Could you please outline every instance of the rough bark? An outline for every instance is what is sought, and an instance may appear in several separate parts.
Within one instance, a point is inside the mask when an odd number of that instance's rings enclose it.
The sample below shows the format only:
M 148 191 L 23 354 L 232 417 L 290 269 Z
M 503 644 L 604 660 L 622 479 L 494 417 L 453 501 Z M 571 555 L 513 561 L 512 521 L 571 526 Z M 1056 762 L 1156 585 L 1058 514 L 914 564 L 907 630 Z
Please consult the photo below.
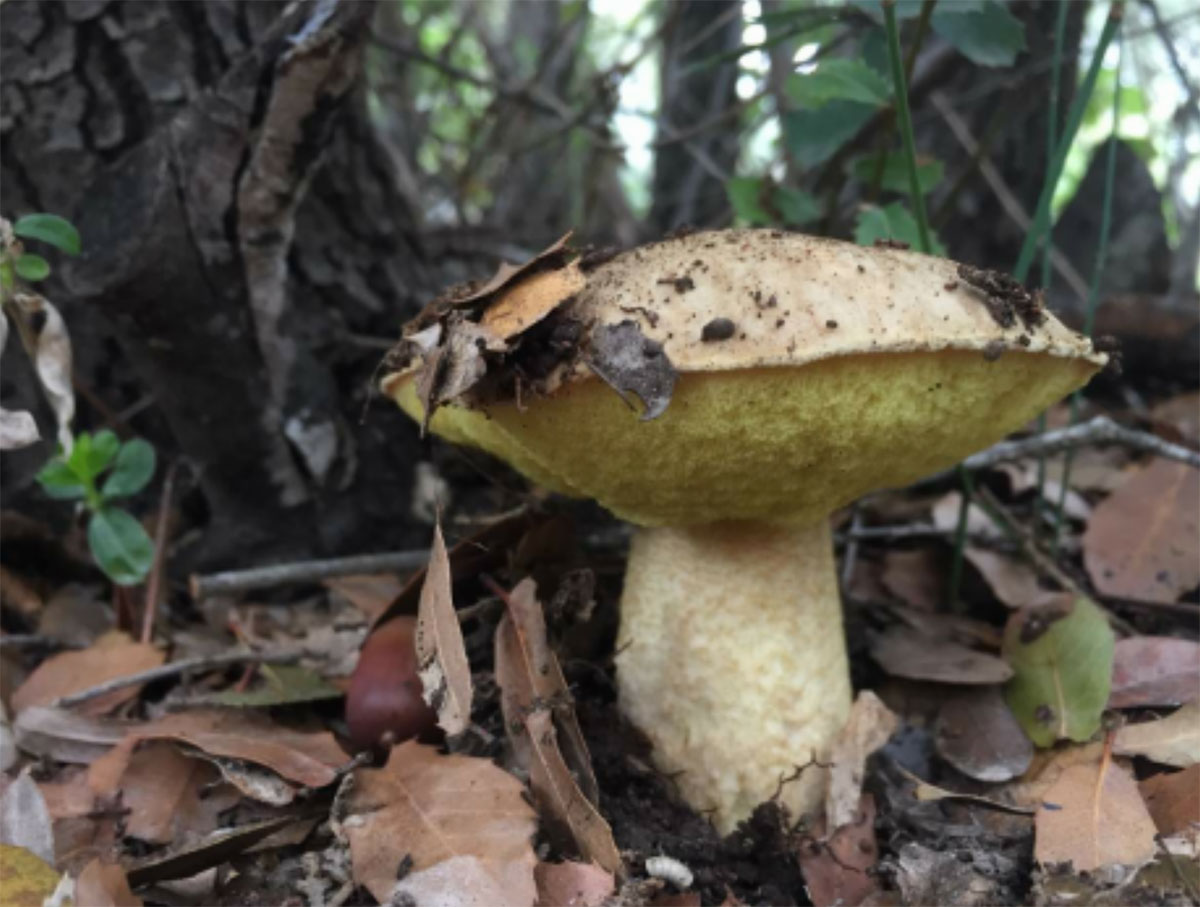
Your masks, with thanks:
M 347 332 L 393 335 L 398 324 L 439 281 L 426 262 L 371 132 L 356 76 L 372 4 L 325 1 L 300 3 L 146 2 L 5 3 L 0 14 L 4 103 L 2 181 L 6 212 L 47 210 L 72 216 L 84 237 L 85 256 L 64 272 L 64 309 L 80 350 L 80 379 L 104 395 L 131 381 L 126 363 L 155 401 L 168 435 L 154 438 L 195 465 L 211 517 L 205 559 L 224 563 L 263 555 L 263 548 L 316 553 L 409 541 L 402 529 L 417 440 L 392 414 L 360 424 L 363 396 L 376 355 L 344 344 Z M 124 356 L 115 356 L 106 339 L 111 333 Z

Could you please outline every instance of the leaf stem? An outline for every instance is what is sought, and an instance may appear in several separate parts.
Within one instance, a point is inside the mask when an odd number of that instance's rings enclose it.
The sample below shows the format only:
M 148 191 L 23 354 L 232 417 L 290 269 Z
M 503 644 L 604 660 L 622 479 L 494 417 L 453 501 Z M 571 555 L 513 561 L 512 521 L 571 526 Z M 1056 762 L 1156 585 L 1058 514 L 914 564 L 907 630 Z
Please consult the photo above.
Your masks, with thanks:
M 916 220 L 921 251 L 927 254 L 932 250 L 927 217 L 917 171 L 915 147 L 910 111 L 908 105 L 906 81 L 893 0 L 882 0 L 888 43 L 888 50 L 898 126 L 901 134 L 913 208 Z

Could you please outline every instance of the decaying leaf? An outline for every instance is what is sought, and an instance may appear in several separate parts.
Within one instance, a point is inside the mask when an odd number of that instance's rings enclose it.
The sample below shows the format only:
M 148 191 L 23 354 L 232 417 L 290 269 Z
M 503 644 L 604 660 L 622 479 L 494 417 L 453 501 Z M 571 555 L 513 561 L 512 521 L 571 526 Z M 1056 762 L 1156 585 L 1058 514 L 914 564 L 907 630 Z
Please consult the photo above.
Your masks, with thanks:
M 568 231 L 555 242 L 525 263 L 518 265 L 512 265 L 506 262 L 501 263 L 495 275 L 478 288 L 464 294 L 453 296 L 452 305 L 459 308 L 470 307 L 487 300 L 501 290 L 511 286 L 521 277 L 538 268 L 552 265 L 555 258 L 565 251 L 573 231 Z
M 1075 872 L 1090 872 L 1109 865 L 1140 866 L 1154 857 L 1156 828 L 1131 775 L 1108 757 L 1096 763 L 1073 765 L 1065 770 L 1047 791 L 1035 814 L 1035 859 L 1042 864 L 1071 863 Z
M 1019 608 L 1036 601 L 1043 593 L 1036 571 L 1025 561 L 1015 556 L 975 546 L 969 545 L 963 550 L 967 559 L 981 574 L 997 598 L 1008 607 Z
M 661 415 L 669 405 L 678 375 L 661 344 L 644 336 L 638 324 L 634 320 L 626 319 L 614 325 L 605 325 L 594 328 L 591 337 L 591 347 L 587 359 L 588 366 L 632 407 L 628 394 L 633 393 L 643 404 L 642 421 L 651 420 Z
M 1200 836 L 1200 763 L 1177 772 L 1162 772 L 1139 782 L 1139 789 L 1158 830 L 1164 837 L 1183 832 L 1192 832 Z
M 124 871 L 117 864 L 103 863 L 97 859 L 90 862 L 82 871 L 76 881 L 75 890 L 75 903 L 92 907 L 141 907 L 143 901 L 132 893 Z
M 864 770 L 867 758 L 885 744 L 898 727 L 898 719 L 873 692 L 863 690 L 858 696 L 852 706 L 848 720 L 831 748 L 828 787 L 825 803 L 825 819 L 828 827 L 835 830 L 854 822 L 860 808 Z
M 956 692 L 947 698 L 939 711 L 935 732 L 935 745 L 940 756 L 965 775 L 986 782 L 1008 781 L 1021 775 L 1030 766 L 1035 750 L 1007 706 L 998 687 L 986 686 Z
M 109 794 L 115 791 L 128 766 L 134 748 L 140 741 L 150 739 L 170 739 L 186 743 L 209 754 L 265 766 L 294 784 L 309 788 L 323 787 L 338 779 L 337 768 L 349 761 L 330 732 L 296 732 L 273 723 L 253 712 L 239 711 L 197 710 L 164 716 L 157 720 L 134 726 L 112 750 L 89 766 L 89 783 L 98 794 Z
M 539 862 L 535 868 L 535 878 L 537 886 L 537 900 L 540 907 L 600 907 L 615 891 L 614 875 L 593 863 L 567 861 L 560 863 Z
M 221 776 L 214 766 L 203 760 L 187 757 L 175 744 L 165 741 L 153 741 L 135 750 L 120 781 L 121 803 L 130 810 L 124 824 L 127 836 L 154 844 L 181 843 L 196 839 L 219 828 L 219 813 L 233 806 L 241 797 L 228 786 L 220 784 Z
M 1014 672 L 1005 661 L 995 656 L 973 650 L 952 641 L 923 635 L 907 628 L 897 626 L 874 638 L 870 650 L 872 656 L 890 675 L 912 679 L 955 684 L 999 684 L 1011 678 Z
M 547 643 L 544 619 L 533 580 L 526 579 L 512 590 L 507 600 L 508 610 L 497 629 L 495 639 L 496 678 L 502 690 L 501 703 L 509 738 L 519 763 L 529 772 L 531 786 L 551 832 L 574 848 L 585 861 L 594 862 L 609 872 L 620 873 L 621 860 L 608 824 L 597 810 L 594 802 L 596 787 L 587 751 L 576 722 L 569 693 L 559 666 Z M 574 766 L 568 766 L 563 751 L 572 754 Z
M 395 747 L 382 769 L 358 769 L 354 774 L 354 784 L 345 803 L 348 815 L 341 825 L 350 846 L 354 877 L 381 903 L 389 903 L 397 892 L 408 893 L 419 904 L 501 904 L 530 907 L 536 899 L 534 868 L 536 861 L 530 841 L 536 826 L 533 811 L 523 800 L 521 782 L 485 759 L 439 754 L 436 749 L 410 741 Z
M 1104 613 L 1088 599 L 1065 593 L 1047 596 L 1039 603 L 1022 608 L 1011 616 L 1005 628 L 1003 655 L 1015 672 L 1005 689 L 1006 701 L 1030 739 L 1038 746 L 1051 746 L 1058 738 L 1084 742 L 1099 728 L 1100 719 L 1108 699 L 1113 660 L 1114 638 Z
M 59 875 L 50 864 L 21 847 L 0 843 L 0 902 L 7 907 L 42 907 L 55 891 L 59 883 Z
M 1186 767 L 1200 763 L 1200 698 L 1190 702 L 1164 718 L 1124 726 L 1117 731 L 1114 740 L 1113 749 L 1118 755 L 1141 756 L 1161 764 L 1179 767 Z
M 1200 559 L 1195 555 L 1200 548 L 1200 471 L 1185 464 L 1158 458 L 1133 472 L 1120 487 L 1097 507 L 1083 538 L 1085 564 L 1097 590 L 1104 594 L 1172 603 L 1182 594 L 1200 585 Z
M 292 815 L 284 815 L 221 830 L 182 848 L 159 852 L 127 868 L 127 877 L 130 884 L 137 887 L 165 880 L 188 878 L 241 855 L 264 840 L 299 821 L 307 824 L 308 820 Z
M 41 439 L 33 415 L 27 411 L 19 411 L 7 410 L 0 406 L 0 451 L 20 449 L 32 445 Z
M 55 306 L 39 294 L 16 293 L 13 298 L 16 307 L 31 333 L 35 368 L 42 387 L 56 416 L 58 444 L 68 452 L 73 442 L 70 426 L 74 415 L 75 404 L 72 380 L 72 351 L 70 339 L 65 323 Z M 41 325 L 35 331 L 33 324 Z
M 209 704 L 227 707 L 260 708 L 319 701 L 339 698 L 344 694 L 314 671 L 299 665 L 261 665 L 259 669 L 260 681 L 249 690 L 227 689 L 208 695 L 188 697 L 188 704 Z
M 46 801 L 27 768 L 11 782 L 0 796 L 0 843 L 23 848 L 53 866 L 55 859 L 53 826 Z
M 1191 640 L 1169 637 L 1139 636 L 1118 640 L 1115 647 L 1112 685 L 1108 706 L 1114 708 L 1178 705 L 1200 696 L 1200 644 Z
M 430 559 L 420 596 L 415 644 L 424 700 L 438 712 L 438 725 L 451 736 L 469 728 L 472 697 L 471 675 L 459 622 L 452 600 L 452 584 L 449 560 L 439 524 L 435 529 Z
M 17 744 L 20 749 L 35 756 L 46 757 L 59 762 L 89 764 L 106 753 L 123 738 L 130 726 L 128 722 L 80 715 L 65 709 L 50 707 L 32 706 L 21 712 L 14 723 Z
M 525 279 L 505 293 L 485 310 L 480 320 L 482 327 L 500 339 L 507 340 L 523 332 L 539 322 L 584 287 L 587 281 L 576 261 L 559 268 L 541 271 Z
M 394 574 L 383 573 L 327 578 L 321 583 L 336 596 L 348 602 L 364 616 L 368 622 L 373 622 L 387 609 L 407 584 Z
M 13 707 L 18 714 L 31 706 L 46 706 L 63 697 L 117 678 L 128 676 L 161 665 L 165 654 L 151 645 L 135 642 L 125 633 L 111 632 L 103 635 L 88 649 L 60 653 L 44 660 L 13 695 Z M 101 715 L 136 697 L 142 688 L 133 686 L 111 692 L 84 703 L 78 708 L 84 714 Z
M 945 599 L 944 578 L 946 571 L 937 551 L 927 546 L 910 550 L 898 549 L 890 550 L 885 553 L 881 581 L 892 595 L 916 609 L 935 612 Z
M 460 316 L 453 316 L 444 329 L 445 340 L 425 357 L 416 381 L 416 388 L 424 413 L 422 431 L 427 430 L 429 421 L 438 407 L 444 403 L 458 398 L 476 385 L 487 374 L 487 364 L 484 358 L 485 351 L 502 352 L 505 348 L 504 344 L 479 325 Z
M 878 858 L 878 848 L 874 831 L 875 803 L 871 794 L 863 794 L 854 821 L 839 828 L 831 835 L 826 837 L 824 819 L 814 828 L 812 839 L 802 842 L 797 849 L 797 856 L 811 902 L 816 907 L 856 907 L 878 888 L 870 872 Z

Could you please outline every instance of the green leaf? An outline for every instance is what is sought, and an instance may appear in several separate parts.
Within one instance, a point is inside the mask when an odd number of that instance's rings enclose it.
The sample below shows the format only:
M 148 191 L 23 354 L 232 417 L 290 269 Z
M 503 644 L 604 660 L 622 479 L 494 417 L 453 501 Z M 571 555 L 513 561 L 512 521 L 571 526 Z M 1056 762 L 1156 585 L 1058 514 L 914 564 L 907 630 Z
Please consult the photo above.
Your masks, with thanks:
M 1024 25 L 996 0 L 989 0 L 981 8 L 971 9 L 957 3 L 944 3 L 935 8 L 931 23 L 935 32 L 973 62 L 981 66 L 998 67 L 1011 66 L 1019 53 L 1027 49 Z
M 891 94 L 890 87 L 882 76 L 863 61 L 849 58 L 835 58 L 820 62 L 814 72 L 806 74 L 794 74 L 788 77 L 786 88 L 789 97 L 799 105 L 806 108 L 815 109 L 832 100 L 854 101 L 881 107 L 890 102 Z
M 115 461 L 113 470 L 105 481 L 101 490 L 104 497 L 109 498 L 133 495 L 142 490 L 153 476 L 156 464 L 156 456 L 154 448 L 147 442 L 141 439 L 134 439 L 121 445 Z
M 19 218 L 13 226 L 14 233 L 20 237 L 41 240 L 70 255 L 78 255 L 81 250 L 81 240 L 77 229 L 66 219 L 53 214 L 35 213 Z
M 38 473 L 36 477 L 44 492 L 51 498 L 59 500 L 70 500 L 81 499 L 86 496 L 86 486 L 64 461 L 60 457 L 55 457 L 46 463 Z
M 268 707 L 326 700 L 339 698 L 344 694 L 314 671 L 297 665 L 261 665 L 260 670 L 264 681 L 251 690 L 241 691 L 234 689 L 225 690 L 202 698 L 202 703 L 231 707 Z M 195 699 L 190 704 L 198 704 Z
M 87 533 L 90 550 L 98 565 L 113 582 L 119 585 L 134 585 L 142 581 L 150 571 L 154 560 L 154 545 L 141 525 L 130 513 L 115 507 L 105 506 L 94 513 L 89 521 Z
M 771 217 L 762 205 L 762 191 L 765 183 L 761 178 L 749 177 L 737 177 L 729 179 L 726 185 L 727 196 L 737 218 L 753 226 L 771 224 Z
M 77 436 L 69 458 L 68 463 L 74 473 L 82 480 L 93 480 L 112 463 L 120 446 L 119 440 L 113 431 L 105 429 L 93 435 L 82 433 Z
M 8 257 L 4 257 L 0 262 L 0 286 L 6 291 L 11 291 L 15 285 L 15 272 L 12 261 Z
M 784 116 L 784 134 L 787 145 L 797 163 L 806 168 L 812 168 L 822 163 L 832 156 L 870 120 L 876 110 L 876 106 L 850 101 L 829 101 L 816 110 L 801 110 L 788 112 Z
M 781 223 L 797 226 L 813 221 L 822 214 L 821 207 L 813 196 L 801 190 L 789 187 L 773 186 L 768 179 L 749 177 L 738 177 L 729 180 L 726 185 L 727 195 L 738 219 L 750 225 L 773 225 Z
M 51 270 L 48 262 L 40 256 L 32 253 L 25 253 L 16 259 L 15 266 L 16 273 L 23 279 L 30 282 L 36 282 L 46 279 L 49 275 Z
M 822 212 L 821 206 L 811 194 L 802 190 L 789 187 L 778 187 L 775 191 L 773 198 L 774 207 L 778 210 L 784 223 L 795 226 L 801 226 L 817 219 L 821 216 Z
M 1085 742 L 1100 728 L 1101 717 L 1109 697 L 1115 644 L 1113 633 L 1103 612 L 1088 598 L 1064 593 L 1046 602 L 1022 608 L 1010 617 L 1005 629 L 1002 653 L 1015 672 L 1005 689 L 1006 702 L 1032 741 L 1041 748 L 1053 745 L 1059 738 Z
M 903 203 L 896 201 L 884 207 L 864 204 L 860 209 L 857 217 L 854 237 L 857 243 L 866 246 L 874 245 L 878 241 L 892 240 L 905 243 L 914 248 L 919 248 L 919 233 L 915 219 Z M 946 256 L 946 248 L 936 236 L 931 235 L 931 255 Z
M 904 156 L 899 153 L 887 154 L 884 159 L 880 185 L 884 190 L 905 194 L 909 193 L 908 175 Z M 944 174 L 944 168 L 941 161 L 922 155 L 917 157 L 917 168 L 919 185 L 922 193 L 926 194 L 933 190 L 942 179 Z M 848 169 L 854 178 L 865 184 L 869 184 L 874 181 L 880 160 L 879 153 L 855 157 L 851 162 Z

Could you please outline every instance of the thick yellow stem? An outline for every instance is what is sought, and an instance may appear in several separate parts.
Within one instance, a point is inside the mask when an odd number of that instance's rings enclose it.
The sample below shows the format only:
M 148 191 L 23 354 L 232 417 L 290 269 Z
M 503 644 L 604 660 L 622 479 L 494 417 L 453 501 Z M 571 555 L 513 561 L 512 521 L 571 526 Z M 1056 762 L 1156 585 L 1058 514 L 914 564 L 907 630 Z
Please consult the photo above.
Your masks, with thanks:
M 685 798 L 697 811 L 710 813 L 717 828 L 726 833 L 778 790 L 780 781 L 814 758 L 823 762 L 831 742 L 848 716 L 851 698 L 840 605 L 828 521 L 803 528 L 752 523 L 728 523 L 697 527 L 639 529 L 635 535 L 625 579 L 617 660 L 621 704 L 626 713 L 653 742 L 655 761 L 663 771 L 673 774 Z M 783 785 L 781 800 L 795 816 L 816 810 L 823 795 L 825 772 L 811 764 L 798 778 Z

